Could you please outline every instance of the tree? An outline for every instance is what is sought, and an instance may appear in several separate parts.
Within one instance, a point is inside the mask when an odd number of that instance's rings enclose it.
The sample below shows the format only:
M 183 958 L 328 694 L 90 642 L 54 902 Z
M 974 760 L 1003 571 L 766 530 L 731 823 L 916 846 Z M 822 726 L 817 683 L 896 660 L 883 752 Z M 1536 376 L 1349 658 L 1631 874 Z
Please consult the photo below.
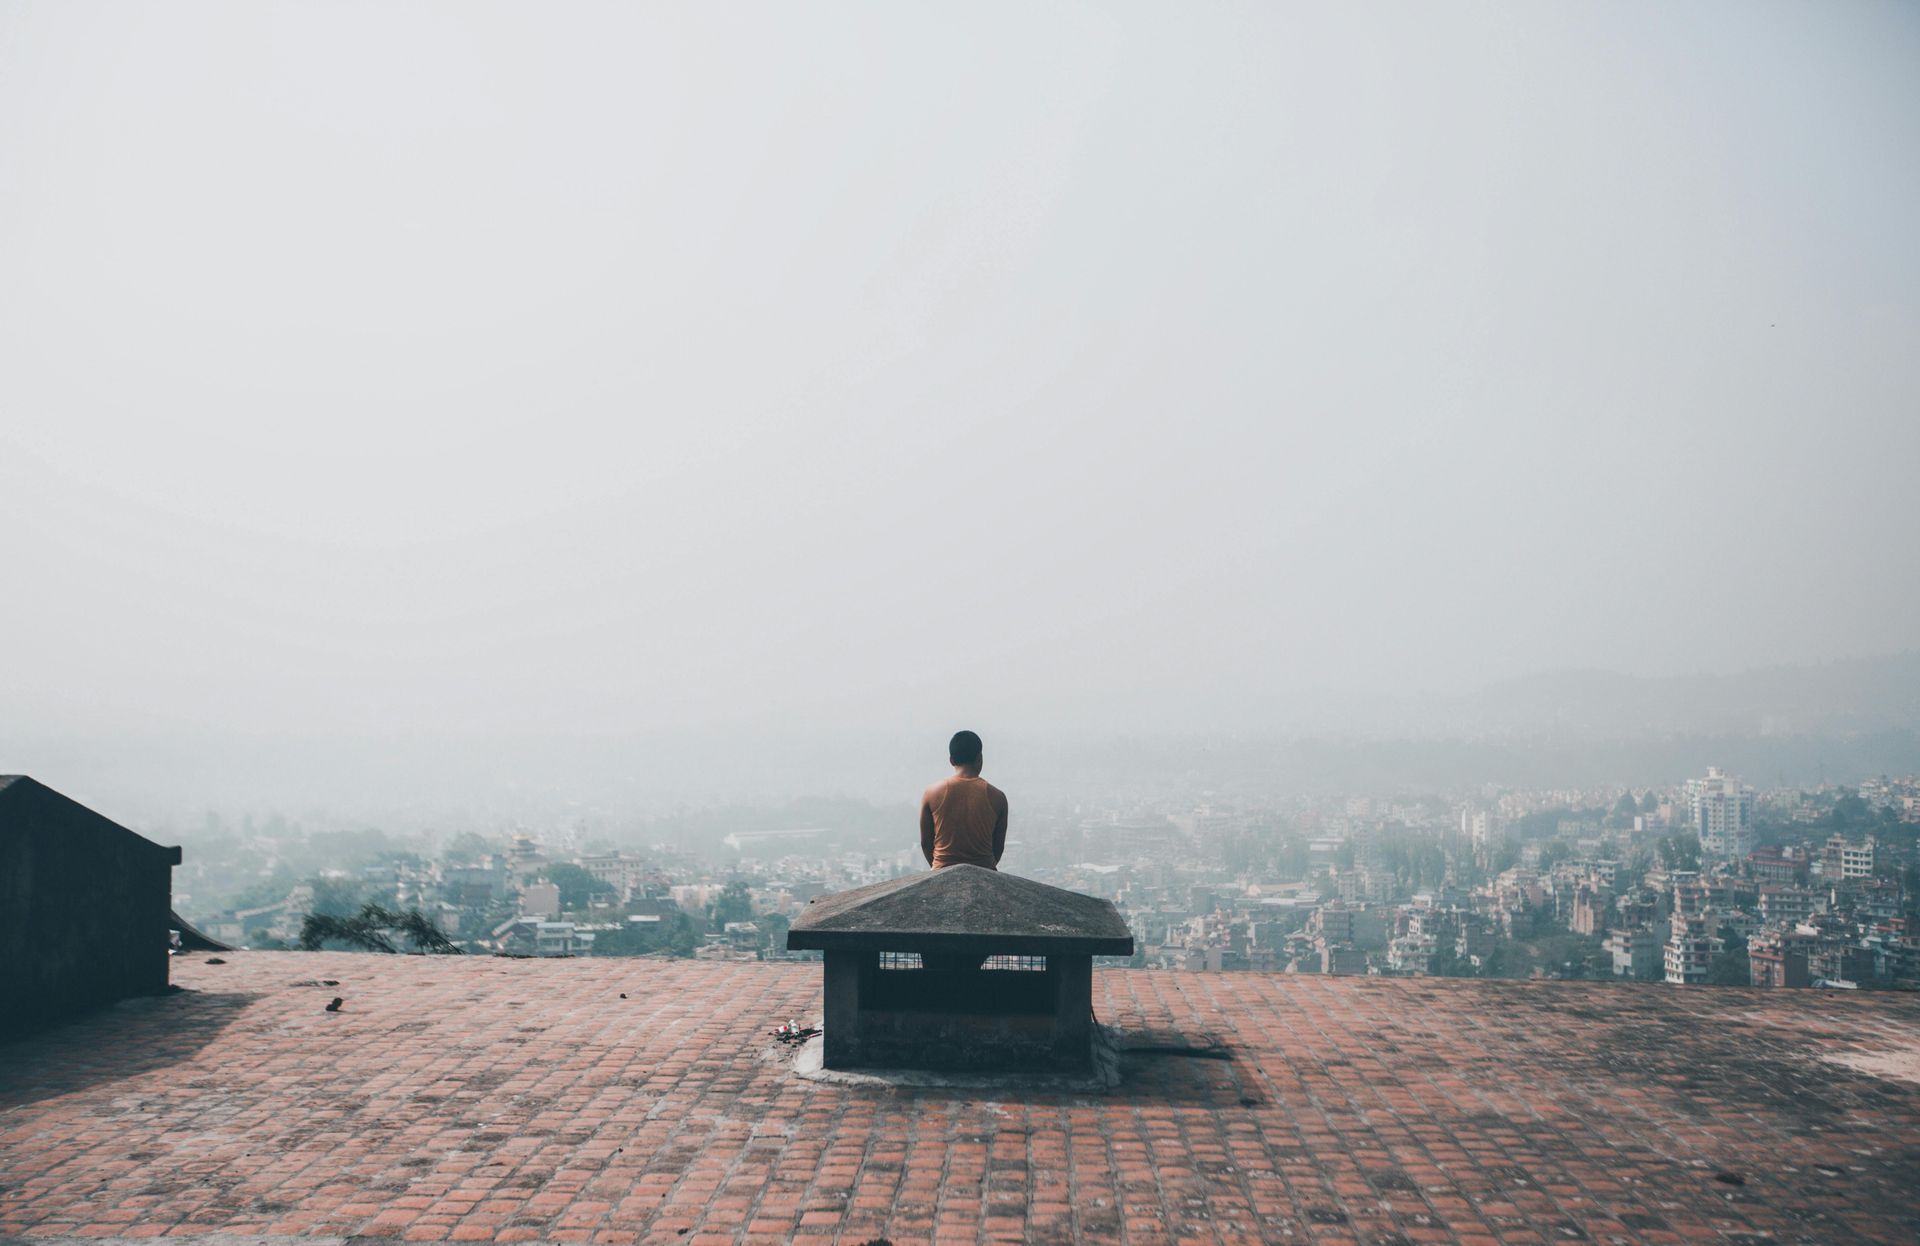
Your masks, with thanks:
M 397 912 L 369 902 L 352 916 L 344 917 L 312 912 L 304 920 L 299 940 L 302 950 L 318 951 L 328 942 L 343 943 L 360 950 L 389 953 L 399 950 L 389 935 L 393 931 L 405 936 L 416 951 L 435 953 L 459 953 L 459 949 L 418 908 Z
M 595 896 L 613 897 L 613 886 L 576 864 L 560 863 L 549 866 L 546 872 L 547 879 L 558 887 L 560 907 L 567 911 L 586 910 Z
M 1644 814 L 1651 814 L 1657 811 L 1660 803 L 1656 794 L 1651 788 L 1641 797 L 1640 812 Z
M 752 921 L 753 917 L 751 897 L 748 886 L 743 880 L 735 879 L 728 882 L 713 903 L 709 920 L 715 928 L 722 929 L 730 922 Z
M 1832 825 L 1838 828 L 1846 828 L 1862 824 L 1871 820 L 1871 811 L 1866 801 L 1855 792 L 1848 792 L 1837 800 L 1831 812 L 1830 819 Z
M 481 858 L 494 850 L 494 843 L 472 832 L 461 832 L 451 839 L 442 852 L 443 859 L 449 862 L 476 862 Z
M 676 912 L 666 938 L 667 949 L 676 957 L 691 958 L 699 944 L 699 940 L 688 915 L 684 912 Z
M 1722 923 L 1716 932 L 1723 945 L 1723 950 L 1714 954 L 1709 965 L 1707 981 L 1714 985 L 1751 985 L 1750 963 L 1746 939 L 1728 923 Z
M 313 900 L 309 910 L 313 914 L 331 917 L 346 917 L 354 913 L 365 901 L 365 890 L 360 883 L 350 878 L 332 878 L 321 876 L 310 879 L 307 885 L 313 890 Z
M 1657 845 L 1662 864 L 1669 870 L 1696 871 L 1699 867 L 1700 842 L 1696 833 L 1689 831 L 1682 831 L 1662 836 Z
M 1624 791 L 1615 803 L 1608 819 L 1609 824 L 1615 827 L 1631 827 L 1634 818 L 1639 812 L 1638 802 L 1630 791 Z
M 1525 979 L 1530 977 L 1537 962 L 1533 952 L 1524 944 L 1511 941 L 1503 941 L 1496 944 L 1490 954 L 1483 959 L 1481 976 L 1490 978 Z

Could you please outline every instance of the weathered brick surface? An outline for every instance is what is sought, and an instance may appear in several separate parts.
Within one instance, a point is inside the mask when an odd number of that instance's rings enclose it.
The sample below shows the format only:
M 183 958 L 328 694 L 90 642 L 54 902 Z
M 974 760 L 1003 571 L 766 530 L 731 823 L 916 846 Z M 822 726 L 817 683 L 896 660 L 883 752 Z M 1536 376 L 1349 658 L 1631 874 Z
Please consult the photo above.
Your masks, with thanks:
M 400 1241 L 763 1242 L 1065 1242 L 1185 1243 L 1912 1242 L 1920 1239 L 1920 1086 L 1837 1062 L 1920 1052 L 1920 999 L 1837 993 L 1106 972 L 1096 975 L 1096 1007 L 1137 1046 L 1225 1048 L 1230 1060 L 1137 1053 L 1121 1089 L 1103 1096 L 846 1088 L 795 1080 L 765 1030 L 816 1006 L 818 966 L 242 953 L 215 967 L 189 957 L 175 968 L 188 993 L 130 1004 L 0 1049 L 0 1236 L 363 1235 Z

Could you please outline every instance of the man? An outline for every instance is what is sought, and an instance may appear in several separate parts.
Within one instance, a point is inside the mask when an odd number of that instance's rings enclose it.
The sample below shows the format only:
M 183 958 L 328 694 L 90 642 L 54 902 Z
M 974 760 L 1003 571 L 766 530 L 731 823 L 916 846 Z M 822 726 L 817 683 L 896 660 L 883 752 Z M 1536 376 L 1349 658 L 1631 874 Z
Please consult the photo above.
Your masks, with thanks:
M 1008 800 L 1003 793 L 980 777 L 984 751 L 979 735 L 963 729 L 951 738 L 948 755 L 955 773 L 925 790 L 920 811 L 921 848 L 931 867 L 936 870 L 961 863 L 996 869 L 1004 850 L 1008 823 Z

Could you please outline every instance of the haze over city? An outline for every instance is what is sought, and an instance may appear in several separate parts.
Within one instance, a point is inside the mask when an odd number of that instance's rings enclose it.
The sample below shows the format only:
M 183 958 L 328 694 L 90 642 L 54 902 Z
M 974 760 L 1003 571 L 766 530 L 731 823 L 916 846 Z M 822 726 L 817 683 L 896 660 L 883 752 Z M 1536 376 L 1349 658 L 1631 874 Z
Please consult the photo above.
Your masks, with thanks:
M 347 758 L 433 782 L 447 756 L 512 757 L 526 740 L 633 740 L 632 770 L 710 771 L 712 793 L 790 755 L 800 790 L 881 790 L 961 724 L 1008 742 L 1219 732 L 1445 731 L 1448 709 L 1503 681 L 1576 668 L 1650 679 L 1887 657 L 1916 650 L 1920 355 L 1919 17 L 1908 7 L 1331 8 L 1083 6 L 933 12 L 853 7 L 760 12 L 423 4 L 378 10 L 241 5 L 156 9 L 12 6 L 0 18 L 0 540 L 5 559 L 0 739 L 20 769 L 78 762 L 101 783 L 150 767 L 230 792 L 358 781 Z
M 1250 1246 L 1920 1242 L 1920 6 L 1863 0 L 1655 3 L 727 3 L 16 0 L 0 4 L 0 1027 L 0 1246 L 363 1246 L 385 1242 L 627 1246 Z

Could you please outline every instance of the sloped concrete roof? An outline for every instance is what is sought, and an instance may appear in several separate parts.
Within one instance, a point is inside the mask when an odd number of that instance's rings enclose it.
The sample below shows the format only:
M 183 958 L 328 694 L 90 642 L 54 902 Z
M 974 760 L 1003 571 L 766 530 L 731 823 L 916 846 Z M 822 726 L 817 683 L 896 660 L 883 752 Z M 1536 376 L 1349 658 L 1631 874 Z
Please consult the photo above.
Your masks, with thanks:
M 71 838 L 113 836 L 127 836 L 138 847 L 148 849 L 177 865 L 181 860 L 181 848 L 160 845 L 26 775 L 0 775 L 0 835 L 22 835 L 31 831 Z
M 997 953 L 1131 955 L 1134 942 L 1125 923 L 1111 902 L 982 867 L 957 865 L 817 898 L 792 923 L 787 941 L 790 949 L 964 950 Z

